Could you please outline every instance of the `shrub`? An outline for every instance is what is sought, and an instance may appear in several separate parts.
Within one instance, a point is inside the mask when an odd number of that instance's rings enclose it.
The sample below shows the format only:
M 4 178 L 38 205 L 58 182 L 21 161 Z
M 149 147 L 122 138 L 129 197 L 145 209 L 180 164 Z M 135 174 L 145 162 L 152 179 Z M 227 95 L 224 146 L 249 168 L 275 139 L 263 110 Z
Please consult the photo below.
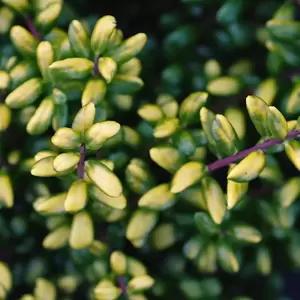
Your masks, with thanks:
M 281 6 L 275 0 L 250 5 L 243 1 L 229 0 L 217 5 L 209 1 L 182 1 L 181 8 L 160 16 L 160 26 L 164 36 L 162 41 L 141 33 L 124 37 L 113 15 L 82 19 L 63 0 L 2 0 L 0 10 L 1 57 L 0 64 L 0 199 L 1 206 L 0 299 L 50 299 L 131 299 L 251 299 L 257 297 L 280 299 L 282 269 L 300 267 L 299 253 L 300 237 L 297 228 L 300 188 L 300 158 L 299 79 L 298 75 L 300 23 L 295 20 L 296 4 L 288 0 Z M 213 13 L 202 27 L 197 26 L 203 11 Z M 245 16 L 254 8 L 255 20 L 263 20 L 262 24 L 252 24 Z M 155 64 L 164 61 L 162 71 L 156 72 Z M 198 34 L 210 27 L 211 34 Z M 252 49 L 259 57 L 253 58 Z M 257 290 L 257 279 L 261 279 Z

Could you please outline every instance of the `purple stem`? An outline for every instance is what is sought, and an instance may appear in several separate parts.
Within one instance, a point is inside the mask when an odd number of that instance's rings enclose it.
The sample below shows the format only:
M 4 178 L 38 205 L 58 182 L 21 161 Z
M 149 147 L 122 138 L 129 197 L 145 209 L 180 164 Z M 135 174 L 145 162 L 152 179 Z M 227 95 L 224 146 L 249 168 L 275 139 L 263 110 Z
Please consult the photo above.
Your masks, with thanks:
M 94 65 L 93 72 L 94 76 L 98 77 L 100 74 L 98 66 L 98 62 L 99 58 L 98 56 L 95 56 L 94 61 Z
M 86 148 L 84 144 L 82 146 L 81 144 L 80 151 L 80 160 L 77 167 L 77 175 L 79 179 L 83 179 L 84 178 L 85 170 L 85 164 L 86 152 Z
M 26 23 L 28 28 L 31 33 L 35 38 L 35 39 L 39 41 L 40 40 L 41 40 L 40 34 L 38 32 L 35 26 L 33 21 L 31 20 L 33 19 L 27 18 L 26 19 Z
M 125 279 L 123 276 L 119 276 L 118 279 L 119 286 L 121 289 L 124 296 L 127 296 L 127 289 Z
M 263 150 L 275 145 L 281 144 L 286 140 L 290 139 L 295 138 L 299 135 L 300 135 L 300 130 L 298 129 L 299 130 L 294 130 L 288 133 L 285 139 L 284 140 L 280 139 L 275 139 L 267 140 L 258 145 L 252 147 L 248 149 L 244 150 L 226 158 L 218 160 L 212 163 L 207 166 L 208 172 L 211 172 L 221 168 L 229 165 L 232 163 L 245 157 L 251 153 L 258 150 Z

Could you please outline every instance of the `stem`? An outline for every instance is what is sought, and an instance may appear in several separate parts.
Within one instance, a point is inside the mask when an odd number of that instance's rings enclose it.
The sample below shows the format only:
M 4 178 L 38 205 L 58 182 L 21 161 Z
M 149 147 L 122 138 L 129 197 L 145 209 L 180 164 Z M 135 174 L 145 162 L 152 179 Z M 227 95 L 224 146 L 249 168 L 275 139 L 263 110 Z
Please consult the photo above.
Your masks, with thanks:
M 93 75 L 96 77 L 98 77 L 100 74 L 98 66 L 98 62 L 99 58 L 98 56 L 95 56 L 94 61 Z
M 125 279 L 123 276 L 119 276 L 121 277 L 118 277 L 118 280 L 119 286 L 121 289 L 124 296 L 127 297 L 127 289 Z
M 300 134 L 300 130 L 298 129 L 290 132 L 289 132 L 284 140 L 280 139 L 273 139 L 267 140 L 258 145 L 254 146 L 250 148 L 237 153 L 233 155 L 216 161 L 212 163 L 207 166 L 208 172 L 211 172 L 221 168 L 229 165 L 232 163 L 245 157 L 251 153 L 258 150 L 263 150 L 275 145 L 281 144 L 287 140 L 290 139 L 295 138 Z
M 83 179 L 84 178 L 85 170 L 85 164 L 86 152 L 86 148 L 84 144 L 82 146 L 81 144 L 80 151 L 80 160 L 77 167 L 77 175 L 79 179 Z
M 31 33 L 35 38 L 35 39 L 39 41 L 40 40 L 41 40 L 40 34 L 38 32 L 35 26 L 33 21 L 31 20 L 33 19 L 27 18 L 25 20 L 28 28 Z

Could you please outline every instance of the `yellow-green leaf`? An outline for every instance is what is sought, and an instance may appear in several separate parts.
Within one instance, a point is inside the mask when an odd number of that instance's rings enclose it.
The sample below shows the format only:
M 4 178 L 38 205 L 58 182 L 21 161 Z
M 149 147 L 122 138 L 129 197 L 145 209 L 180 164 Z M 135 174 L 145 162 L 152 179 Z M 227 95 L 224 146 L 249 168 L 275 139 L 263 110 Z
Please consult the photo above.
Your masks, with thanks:
M 161 184 L 153 188 L 148 191 L 139 199 L 138 206 L 156 210 L 162 210 L 166 209 L 175 204 L 175 202 L 176 198 L 174 194 L 170 192 L 169 185 L 170 184 Z
M 112 197 L 118 197 L 122 194 L 123 190 L 122 184 L 121 183 L 118 177 L 107 167 L 103 164 L 95 160 L 90 160 L 88 161 L 87 161 L 85 166 L 86 172 L 91 181 L 103 192 L 109 196 Z
M 90 215 L 86 212 L 84 211 L 75 215 L 73 218 L 69 240 L 69 241 L 71 248 L 75 249 L 79 249 L 86 248 L 90 245 L 94 239 L 94 229 L 92 219 Z
M 248 155 L 235 166 L 232 169 L 229 173 L 227 177 L 227 179 L 237 182 L 241 183 L 242 182 L 248 182 L 258 177 L 265 165 L 265 160 L 266 162 L 265 156 L 262 150 L 258 150 L 253 152 Z
M 171 185 L 171 192 L 174 193 L 178 193 L 183 191 L 197 182 L 200 181 L 205 174 L 206 170 L 205 169 L 205 165 L 199 162 L 188 162 L 179 168 L 175 174 L 172 180 Z

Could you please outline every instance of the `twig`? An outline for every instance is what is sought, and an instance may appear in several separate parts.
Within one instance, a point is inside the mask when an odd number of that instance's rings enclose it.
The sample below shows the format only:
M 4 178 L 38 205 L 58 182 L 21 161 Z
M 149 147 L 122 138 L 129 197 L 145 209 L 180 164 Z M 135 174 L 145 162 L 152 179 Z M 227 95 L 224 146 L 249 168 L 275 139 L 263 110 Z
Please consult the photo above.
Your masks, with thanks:
M 233 155 L 216 161 L 212 163 L 207 166 L 208 172 L 211 172 L 221 168 L 229 165 L 232 163 L 245 157 L 251 153 L 258 150 L 264 150 L 272 146 L 276 145 L 281 144 L 287 140 L 289 139 L 296 138 L 299 134 L 300 136 L 300 130 L 294 130 L 290 132 L 289 132 L 284 140 L 280 139 L 275 139 L 267 140 L 258 145 L 254 146 L 250 148 L 239 152 Z
M 122 293 L 126 298 L 127 296 L 127 289 L 125 279 L 123 276 L 119 276 L 118 279 L 119 287 L 121 288 L 122 292 Z
M 28 28 L 31 33 L 35 38 L 36 40 L 40 41 L 41 39 L 40 35 L 37 30 L 32 19 L 28 18 L 25 19 L 25 20 Z
M 80 151 L 80 160 L 77 167 L 77 175 L 79 179 L 83 179 L 84 178 L 85 170 L 85 164 L 86 152 L 86 148 L 84 144 L 82 146 L 81 144 Z

